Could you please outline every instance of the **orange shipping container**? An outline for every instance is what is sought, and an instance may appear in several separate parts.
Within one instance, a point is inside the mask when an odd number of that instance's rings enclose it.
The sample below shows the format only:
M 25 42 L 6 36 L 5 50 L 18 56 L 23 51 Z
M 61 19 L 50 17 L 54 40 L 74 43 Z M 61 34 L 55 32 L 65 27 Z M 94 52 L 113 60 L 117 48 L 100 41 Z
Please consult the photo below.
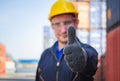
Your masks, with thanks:
M 9 61 L 13 61 L 8 57 L 0 56 L 0 75 L 6 74 L 6 68 L 5 63 Z
M 119 37 L 120 33 L 120 26 L 116 27 L 113 31 L 112 29 L 108 34 L 107 32 L 107 56 L 106 61 L 107 59 L 106 73 L 106 81 L 120 81 L 120 35 Z
M 4 45 L 0 43 L 0 56 L 6 56 L 6 50 Z
M 90 12 L 90 8 L 89 7 L 90 3 L 88 2 L 73 2 L 73 3 L 75 7 L 78 11 L 79 12 L 78 17 L 79 20 L 78 29 L 90 29 L 90 16 L 89 18 L 90 14 L 89 16 Z
M 6 73 L 5 70 L 5 62 L 0 62 L 0 75 L 2 75 Z

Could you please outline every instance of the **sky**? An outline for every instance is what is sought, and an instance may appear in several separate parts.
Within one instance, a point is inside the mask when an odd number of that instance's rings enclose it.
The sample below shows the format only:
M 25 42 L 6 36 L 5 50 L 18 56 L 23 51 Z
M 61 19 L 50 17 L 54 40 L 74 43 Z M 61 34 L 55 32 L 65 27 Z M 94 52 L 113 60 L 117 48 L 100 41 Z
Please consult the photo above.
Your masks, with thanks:
M 48 16 L 50 9 L 52 5 L 56 0 L 0 0 L 0 43 L 4 44 L 6 48 L 7 53 L 11 55 L 14 59 L 39 59 L 40 57 L 40 55 L 44 49 L 43 48 L 43 41 L 44 43 L 43 36 L 43 27 L 47 25 L 48 25 L 49 27 L 50 23 L 48 19 Z

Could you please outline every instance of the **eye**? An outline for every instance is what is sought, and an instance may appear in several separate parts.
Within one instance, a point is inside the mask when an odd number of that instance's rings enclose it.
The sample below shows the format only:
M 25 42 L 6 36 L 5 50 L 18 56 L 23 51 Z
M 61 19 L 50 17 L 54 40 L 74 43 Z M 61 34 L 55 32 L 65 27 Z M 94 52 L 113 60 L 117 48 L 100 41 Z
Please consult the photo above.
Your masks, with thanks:
M 64 25 L 68 25 L 72 23 L 72 21 L 64 21 Z
M 52 23 L 52 26 L 55 28 L 59 28 L 60 27 L 60 23 L 59 22 L 57 23 Z
M 60 23 L 55 23 L 54 26 L 55 28 L 59 28 L 60 27 Z

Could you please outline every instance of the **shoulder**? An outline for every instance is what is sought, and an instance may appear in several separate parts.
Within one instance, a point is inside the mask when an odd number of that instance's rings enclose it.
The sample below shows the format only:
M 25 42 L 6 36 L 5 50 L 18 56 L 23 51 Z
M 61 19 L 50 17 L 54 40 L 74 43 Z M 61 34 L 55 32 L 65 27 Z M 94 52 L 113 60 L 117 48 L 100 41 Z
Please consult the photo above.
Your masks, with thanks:
M 95 48 L 88 44 L 82 43 L 81 42 L 81 46 L 86 50 L 87 54 L 92 55 L 98 56 L 98 53 Z
M 82 43 L 81 47 L 82 46 L 84 48 L 90 49 L 96 51 L 96 49 L 90 45 L 88 44 Z
M 44 50 L 41 55 L 41 58 L 45 58 L 46 56 L 50 55 L 50 48 L 48 48 Z
M 48 56 L 52 54 L 52 52 L 55 52 L 55 44 L 54 42 L 53 46 L 52 46 L 49 48 L 45 49 L 41 55 L 42 55 L 42 57 Z

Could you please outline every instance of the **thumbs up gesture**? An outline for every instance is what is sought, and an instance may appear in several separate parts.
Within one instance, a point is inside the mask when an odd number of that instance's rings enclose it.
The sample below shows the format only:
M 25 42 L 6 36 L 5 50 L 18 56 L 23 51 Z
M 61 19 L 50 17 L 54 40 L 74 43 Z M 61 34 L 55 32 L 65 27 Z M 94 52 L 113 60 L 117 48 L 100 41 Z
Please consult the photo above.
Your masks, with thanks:
M 87 55 L 85 51 L 81 46 L 80 42 L 76 37 L 76 35 L 75 28 L 71 26 L 70 28 L 69 26 L 68 33 L 68 44 L 64 49 L 64 56 L 65 54 L 64 58 L 67 64 L 73 72 L 80 72 L 85 68 L 87 59 Z

